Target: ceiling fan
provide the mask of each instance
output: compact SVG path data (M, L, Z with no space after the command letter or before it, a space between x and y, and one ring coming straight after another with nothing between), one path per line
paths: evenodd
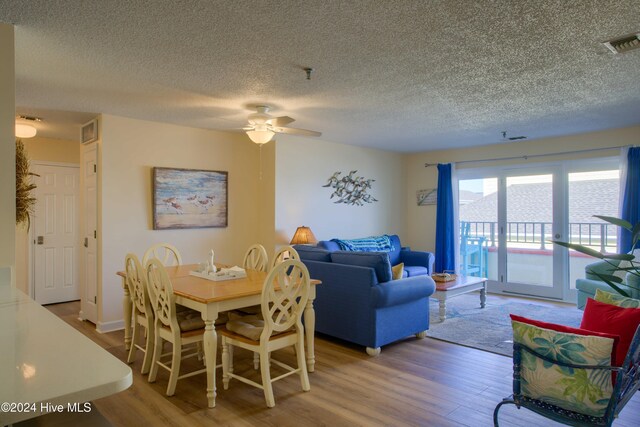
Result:
M284 127L295 120L287 116L276 117L272 116L268 113L270 107L266 105L259 105L255 107L256 113L248 115L248 125L243 128L251 140L255 143L261 145L270 141L276 133L281 133L308 136L321 136L320 132L303 129Z

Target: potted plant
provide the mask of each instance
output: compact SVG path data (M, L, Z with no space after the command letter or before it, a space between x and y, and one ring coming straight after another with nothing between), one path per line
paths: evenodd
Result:
M579 252L601 260L609 264L612 272L620 271L625 272L627 276L632 275L640 278L640 260L635 261L634 251L637 249L640 237L640 223L632 225L627 221L616 217L594 215L598 218L606 222L623 228L631 233L632 237L632 248L630 253L621 253L623 254L601 252L584 245L553 240L552 242L556 244ZM608 285L614 290L625 297L631 297L628 293L618 285L624 284L628 287L638 289L634 286L624 282L624 278L613 274L605 274L592 270L587 265L587 272L597 277Z

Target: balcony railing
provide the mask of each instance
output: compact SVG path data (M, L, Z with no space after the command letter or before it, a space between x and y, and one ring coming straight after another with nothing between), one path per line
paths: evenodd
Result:
M570 242L588 246L601 251L615 251L617 246L617 230L615 225L604 223L569 223L570 237ZM539 249L545 250L553 238L552 222L508 222L506 229L507 243L516 243L530 245L539 245ZM496 222L468 221L461 221L461 233L463 237L472 238L484 238L490 247L495 247L498 242L498 227Z

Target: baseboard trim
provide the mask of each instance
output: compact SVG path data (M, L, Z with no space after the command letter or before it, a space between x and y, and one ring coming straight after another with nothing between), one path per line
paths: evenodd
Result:
M118 321L104 322L98 322L96 326L96 331L100 333L106 333L124 329L124 320L116 320Z

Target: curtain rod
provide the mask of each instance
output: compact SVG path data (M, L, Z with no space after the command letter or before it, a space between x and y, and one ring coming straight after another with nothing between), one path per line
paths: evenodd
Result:
M469 160L454 162L456 165L460 164L489 162L507 160L513 160L522 159L527 160L531 158L547 157L552 156L564 155L578 153L583 153L607 150L618 149L626 147L630 147L632 145L624 145L622 146L617 146L598 148L580 150L560 152L543 154L527 155L508 157L485 159ZM425 167L437 166L437 163L425 163Z

